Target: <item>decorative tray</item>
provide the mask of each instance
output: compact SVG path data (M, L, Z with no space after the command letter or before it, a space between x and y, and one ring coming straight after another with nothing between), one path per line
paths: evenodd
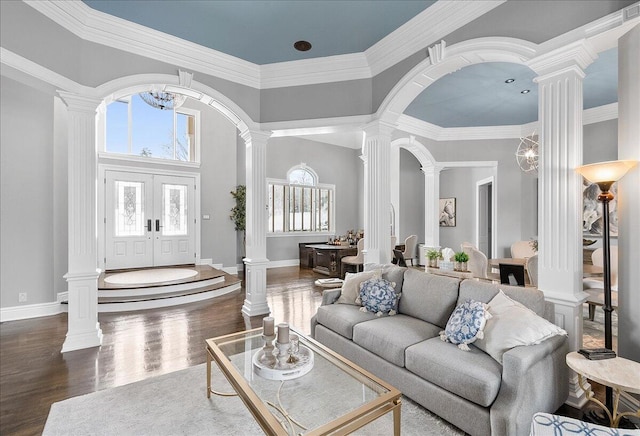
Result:
M286 363L281 366L277 363L273 366L268 366L262 363L260 360L264 353L263 349L258 350L253 356L253 369L254 373L264 378L271 380L288 380L300 377L310 372L314 364L314 356L313 351L300 344L298 353L296 356L298 360L294 363Z

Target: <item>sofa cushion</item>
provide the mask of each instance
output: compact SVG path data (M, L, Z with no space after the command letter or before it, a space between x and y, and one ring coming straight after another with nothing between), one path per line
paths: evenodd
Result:
M477 339L483 337L483 331L487 321L492 316L488 311L488 304L469 299L457 307L451 315L447 323L445 330L439 333L441 340L455 344L463 351L469 351L468 344L472 343Z
M486 303L493 299L500 289L510 298L522 304L535 312L538 316L544 316L545 312L545 303L544 294L536 288L523 287L495 284L473 280L464 280L460 285L460 290L458 300L458 304L460 304L468 299L479 301Z
M372 320L376 318L375 314L368 312L361 312L358 306L343 304L331 304L333 305L319 306L317 314L317 322L332 330L348 339L353 339L353 326L364 321Z
M502 366L490 356L474 347L468 352L463 351L452 344L443 342L438 338L433 338L408 347L405 353L405 365L408 370L424 379L474 403L484 407L490 406L496 398L501 384Z
M394 288L394 284L382 278L373 278L366 281L361 284L359 296L356 302L360 302L364 310L374 313L378 316L386 314L396 315L398 302L401 294L397 294Z
M382 270L382 278L391 282L395 284L394 287L397 293L400 293L402 289L404 277L404 274L407 269L406 267L400 267L396 265L392 264L375 264L364 264L365 271L378 270Z
M397 315L392 317L377 318L373 320L356 324L353 328L353 339L354 343L392 363L400 367L405 365L405 348L429 338L437 337L440 328L426 322L404 315Z
M360 285L364 282L375 277L381 277L381 270L374 270L358 273L346 273L344 281L341 290L341 294L336 303L342 304L359 305L356 301L359 295Z
M489 302L489 311L492 316L487 322L484 332L484 338L480 338L475 342L476 346L490 355L498 362L502 363L502 357L505 352L517 346L526 346L538 344L552 336L561 335L567 335L566 331L536 314L525 306L511 299L500 290L497 295Z
M450 315L456 306L460 281L454 278L430 274L413 269L408 269L405 273L401 299L399 305L398 313L405 314L423 320L440 327L444 329Z

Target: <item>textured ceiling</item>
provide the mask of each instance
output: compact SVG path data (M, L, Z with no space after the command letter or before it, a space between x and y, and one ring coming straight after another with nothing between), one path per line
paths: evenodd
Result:
M257 1L127 0L84 0L85 4L95 9L216 50L259 65L337 55L363 52L418 14L427 9L435 1L363 1ZM521 125L537 120L537 85L532 81L536 74L525 66L506 63L487 63L469 66L442 78L424 90L407 109L406 114L441 127L468 127L500 125ZM612 49L603 53L586 71L587 75L584 81L584 109L617 102L617 49ZM309 52L300 52L293 49L293 42L307 39L313 46ZM513 83L505 84L506 79L515 79ZM531 90L527 95L520 92L525 89Z

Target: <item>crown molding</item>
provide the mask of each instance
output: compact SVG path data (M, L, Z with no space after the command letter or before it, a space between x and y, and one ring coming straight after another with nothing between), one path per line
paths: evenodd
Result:
M507 0L467 1L440 0L363 53L352 54L263 65L258 65L110 15L94 10L79 0L57 1L23 0L30 6L82 39L153 59L258 89L263 89L365 79L369 79L501 4Z
M240 59L128 21L95 10L80 1L43 1L25 0L25 3L82 39L153 59L255 88L260 88L260 66Z
M397 125L397 129L407 133L437 141L504 139L518 138L530 135L540 127L538 121L521 125L445 128L423 121L404 114L398 118ZM593 124L618 118L618 103L614 103L589 109L583 111L583 125Z
M317 84L371 78L372 74L365 54L361 53L340 55L317 58L261 65L261 89Z
M54 88L78 94L88 95L92 95L93 88L91 88L81 85L76 82L50 70L11 51L3 47L0 47L0 62L3 67L9 67L32 78L34 78L50 85Z
M589 109L583 111L583 125L593 124L618 118L618 102Z
M490 11L496 7L506 2L505 0L454 1L440 0L384 38L373 46L365 51L373 77L408 57L434 43L439 41L447 35Z

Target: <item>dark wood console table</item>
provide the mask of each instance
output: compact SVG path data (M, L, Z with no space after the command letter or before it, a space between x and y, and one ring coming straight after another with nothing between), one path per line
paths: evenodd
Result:
M311 244L306 247L312 249L313 249L313 259L314 271L331 277L340 277L340 258L347 256L352 256L357 254L357 246L343 246L324 244Z

